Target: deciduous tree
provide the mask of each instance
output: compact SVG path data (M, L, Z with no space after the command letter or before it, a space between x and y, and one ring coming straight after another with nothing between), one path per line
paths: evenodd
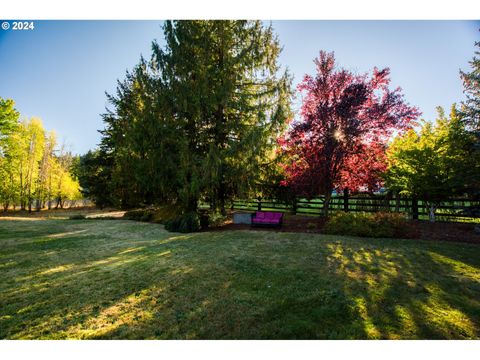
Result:
M0 201L5 211L20 204L21 209L32 211L33 206L38 210L44 207L46 202L51 203L54 195L62 200L79 198L78 183L72 176L70 166L62 156L55 155L56 138L54 133L50 132L47 136L41 120L35 118L28 120L18 121L19 114L13 107L13 101L9 100L5 101L1 100L2 133L0 153Z
M319 58L315 59L317 73L313 76L306 75L297 88L304 94L300 120L294 121L286 136L279 140L289 161L285 163L286 179L285 183L292 187L298 195L310 197L321 194L325 196L324 213L328 214L328 205L333 190L347 187L354 191L363 188L373 190L381 186L380 172L385 169L384 156L387 142L393 134L407 130L419 114L417 109L406 104L400 88L389 90L389 69L378 70L376 67L371 74L356 75L346 69L336 69L334 54L321 51Z
M385 176L387 185L390 189L398 191L409 196L415 197L426 202L430 220L435 222L435 212L440 202L451 196L463 195L468 189L470 176L480 176L480 169L479 162L472 152L472 145L475 139L472 133L468 131L457 112L455 105L453 104L449 118L446 117L442 108L438 107L438 116L435 123L424 121L419 131L411 130L402 136L396 137L387 152L388 168Z

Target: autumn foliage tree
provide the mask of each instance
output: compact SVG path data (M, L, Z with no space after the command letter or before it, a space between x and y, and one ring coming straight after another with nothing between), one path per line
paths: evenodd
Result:
M56 136L54 132L46 132L40 119L35 118L20 120L20 113L14 108L15 102L10 99L4 99L0 98L0 204L5 211L11 208L15 209L19 205L22 210L40 210L46 206L50 207L55 200L58 206L62 207L66 200L77 200L80 195L78 182L71 174L71 154L61 151L60 155L56 150Z
M312 197L318 195L325 195L324 214L328 214L328 206L333 189L349 188L354 191L364 187L372 191L381 186L380 173L386 169L385 152L387 143L393 134L405 131L420 114L417 109L406 104L400 88L389 90L389 68L379 70L375 67L372 74L357 75L347 70L336 68L334 54L321 51L319 57L314 60L317 72L315 76L306 75L297 88L304 94L300 120L293 122L289 132L280 141L286 160L284 166L286 177L285 184L291 187L297 195Z

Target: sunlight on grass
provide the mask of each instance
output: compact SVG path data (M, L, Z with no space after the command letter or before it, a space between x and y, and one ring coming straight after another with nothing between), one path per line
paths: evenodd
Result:
M84 229L83 230L79 230L75 231L65 232L56 234L48 235L47 238L60 238L67 237L73 235L77 235L83 233L84 233L88 230Z
M1 262L0 264L0 268L5 268L17 265L17 262L15 261L11 261L11 260L7 262L6 262L2 264Z
M410 311L404 306L396 304L395 307L395 316L399 319L403 333L403 336L407 335L409 338L414 336L418 331L418 329ZM395 338L400 339L402 338L402 334L392 334L391 338Z
M172 275L187 274L192 272L193 271L193 267L184 267L182 268L178 268L174 269L169 273Z
M155 255L158 257L166 256L171 254L171 251L169 250L162 252Z
M73 264L70 264L66 265L61 265L54 268L51 268L47 270L42 271L36 274L36 275L41 276L45 275L49 275L65 271L70 270L75 267L74 266Z
M388 239L364 239L351 237L254 231L224 231L183 234L167 233L161 225L118 220L112 221L89 220L85 221L47 220L37 222L5 221L1 223L0 258L0 338L17 339L111 338L116 339L282 339L479 339L480 332L480 246Z
M356 310L357 310L360 316L363 321L364 330L368 337L372 339L377 339L381 337L381 335L377 329L376 328L368 314L368 312L365 299L361 297L358 297L354 299L354 301L356 306Z
M439 254L435 252L429 252L429 254L434 261L444 266L448 266L455 272L455 276L462 278L469 278L480 282L480 269L468 265L462 262Z
M148 321L153 318L152 306L157 305L151 294L152 289L145 289L139 293L130 295L110 306L104 309L97 315L91 317L82 324L78 324L68 329L66 332L70 338L97 338L105 335L123 326L134 328L136 324ZM161 289L155 289L155 296L160 295Z
M452 307L444 300L446 296L445 292L436 284L430 284L425 287L431 293L427 303L421 304L421 306L427 318L431 323L436 325L436 328L444 337L449 338L454 334L459 333L466 337L474 337L474 334L478 332L478 330L469 317L459 310Z
M140 246L142 247L129 248L125 250L118 253L118 255L122 255L143 250L144 249L146 248L144 246Z
M158 239L156 242L159 244L167 244L173 242L179 241L179 240L183 241L190 240L192 237L192 235L182 235L180 236L173 236L169 237L166 239Z

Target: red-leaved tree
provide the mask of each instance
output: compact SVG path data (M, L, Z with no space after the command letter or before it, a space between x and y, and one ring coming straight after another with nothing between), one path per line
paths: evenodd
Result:
M348 188L355 192L364 187L371 191L379 188L382 184L379 176L385 169L385 151L388 141L392 135L410 128L420 113L417 109L406 104L400 88L391 91L388 87L390 80L388 67L382 70L374 69L372 74L356 75L344 69L336 69L334 54L321 51L319 58L315 59L317 73L314 77L306 75L297 88L304 96L301 111L301 119L292 123L289 131L279 142L287 160L284 165L286 176L285 184L291 187L297 195L312 197L318 195L325 195L324 213L328 214L328 207L333 189Z

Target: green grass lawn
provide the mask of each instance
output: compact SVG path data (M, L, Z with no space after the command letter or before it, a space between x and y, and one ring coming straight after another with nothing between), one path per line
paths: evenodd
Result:
M380 338L397 339L480 338L480 245L405 240L385 240L309 234L250 231L220 231L189 234L167 233L161 225L118 220L20 220L0 220L0 338L17 339L111 338L168 339L370 339Z

